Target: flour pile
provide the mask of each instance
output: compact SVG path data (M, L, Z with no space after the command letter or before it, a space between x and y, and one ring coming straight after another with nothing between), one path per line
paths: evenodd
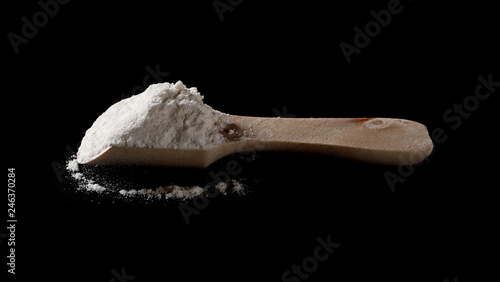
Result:
M229 121L228 115L215 110L203 103L203 97L195 87L188 88L180 81L176 83L162 83L150 85L144 92L126 99L119 101L98 117L91 127L86 133L77 154L77 163L86 163L98 156L111 146L122 147L135 147L181 149L198 149L211 147L226 141L224 137L220 132Z
M151 188L133 189L127 190L121 189L117 183L111 183L99 184L89 175L80 170L79 164L84 164L97 157L112 146L119 147L163 148L176 149L195 149L208 148L226 142L225 138L220 132L229 122L229 116L213 109L209 106L203 103L203 97L195 87L188 88L180 81L176 83L163 83L150 85L144 92L118 102L113 105L97 118L91 127L86 132L76 156L67 161L66 168L71 178L78 183L78 189L87 192L110 194L122 197L142 197L158 199L190 199L203 194L212 188L224 195L230 192L240 195L245 194L244 186L236 180L208 184L201 186L179 186L174 184Z

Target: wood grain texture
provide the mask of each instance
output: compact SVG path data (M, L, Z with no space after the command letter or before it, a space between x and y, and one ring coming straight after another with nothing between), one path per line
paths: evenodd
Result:
M404 165L416 163L425 159L432 152L433 144L424 125L410 120L383 118L269 118L234 116L230 116L231 122L222 132L229 141L208 149L178 149L111 147L88 164L128 164L197 167L206 167L215 161L225 156L239 152L254 151L288 151L324 154L366 162L389 165Z

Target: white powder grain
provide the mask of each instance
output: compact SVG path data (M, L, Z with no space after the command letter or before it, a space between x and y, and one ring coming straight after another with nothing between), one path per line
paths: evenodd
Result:
M101 186L98 184L91 182L93 183L88 183L87 186L87 190L92 191L98 192L102 192L106 190L106 188Z
M232 186L232 190L235 192L239 194L243 194L245 193L244 188L244 186L239 182L235 180L231 180Z
M78 163L75 157L73 157L68 160L66 164L66 168L72 178L78 182L78 189L86 191L98 192L99 193L103 192L107 190L106 188L85 177L83 173L79 172L80 171Z
M75 172L73 174L72 172L72 177L77 180L82 180L83 178L83 173Z
M197 196L202 194L204 191L204 189L198 186L185 187L181 187L176 185L172 185L173 187L171 191L167 192L166 196L167 200L170 197L180 199L186 199L184 198L190 199Z
M136 147L182 149L198 149L211 147L227 141L219 131L230 121L228 115L215 110L203 103L203 97L195 87L188 88L180 81L176 83L162 83L150 85L144 92L115 103L96 119L91 128L87 130L77 154L77 162L86 163L98 156L111 147Z
M73 158L74 159L70 159L67 163L67 169L72 172L78 172L79 170L79 168L77 160Z
M224 195L228 194L227 193L227 187L228 185L224 182L220 182L216 184L215 187L216 190Z
M197 196L202 194L206 190L198 186L184 186L171 185L164 187L159 187L155 189L150 189L130 190L125 190L123 189L119 191L119 194L123 196L127 196L127 197L140 195L150 197L155 197L161 199L161 198L168 199L190 199Z

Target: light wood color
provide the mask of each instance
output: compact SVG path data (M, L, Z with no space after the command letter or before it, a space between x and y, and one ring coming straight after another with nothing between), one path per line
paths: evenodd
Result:
M287 151L326 154L343 158L373 163L389 165L404 165L416 163L425 159L432 152L433 144L424 125L410 120L385 118L270 118L235 116L230 116L231 122L222 133L229 141L208 149L174 149L123 147L111 147L87 164L125 164L205 168L222 157L239 152L258 151Z

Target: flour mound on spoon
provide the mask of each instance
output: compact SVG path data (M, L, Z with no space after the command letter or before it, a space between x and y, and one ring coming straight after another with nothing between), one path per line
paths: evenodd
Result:
M144 92L118 102L106 110L93 124L86 132L77 154L77 163L86 163L103 153L110 147L132 147L155 148L184 149L205 149L226 142L225 138L220 132L229 122L229 116L213 109L209 106L203 103L203 97L195 87L188 88L180 81L176 83L162 83L150 85Z

